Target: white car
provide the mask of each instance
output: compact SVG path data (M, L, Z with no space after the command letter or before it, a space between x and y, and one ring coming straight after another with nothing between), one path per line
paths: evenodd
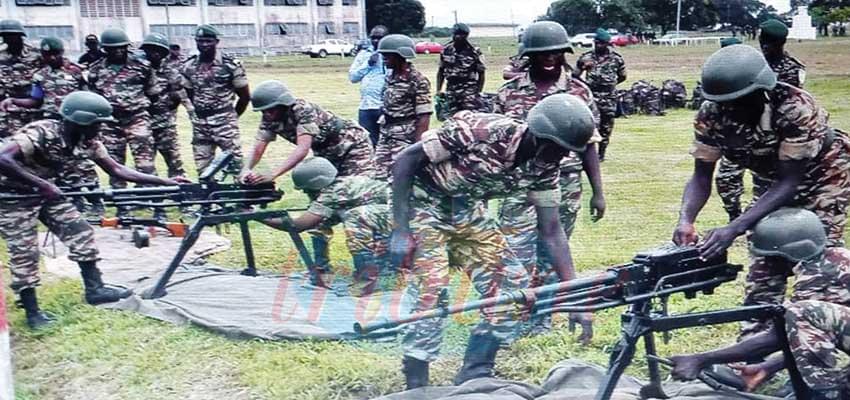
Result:
M314 58L316 57L325 58L328 54L349 55L355 55L356 53L355 46L345 41L336 39L328 39L316 44L309 45L302 48L302 53L307 54Z
M593 47L594 43L595 33L583 33L581 34L577 34L571 37L569 41L572 46L577 47Z

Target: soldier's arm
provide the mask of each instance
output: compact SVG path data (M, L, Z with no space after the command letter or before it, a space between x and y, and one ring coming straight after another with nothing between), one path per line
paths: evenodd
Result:
M253 147L251 152L248 153L247 158L244 163L244 168L243 173L248 171L254 168L259 162L262 158L266 150L269 143L268 141L260 140L256 140Z
M358 83L366 76L369 71L370 67L368 64L368 60L373 53L366 51L362 51L358 53L349 70L349 79L351 83Z
M400 153L392 168L392 199L394 230L407 234L410 232L410 198L415 175L427 165L428 159L421 142L410 146Z
M50 192L61 193L59 189L52 183L33 174L21 166L17 160L23 158L23 153L19 144L13 141L10 141L0 148L0 173L12 179L32 186L38 188L41 193Z
M620 66L618 70L618 83L620 83L624 82L627 78L626 70L624 61L621 60L621 62Z
M555 206L535 206L537 217L537 224L538 234L550 256L559 278L562 282L575 278L575 271L570 249L569 244L560 222L559 211L559 207Z
M250 90L247 84L246 86L235 89L235 92L237 96L237 101L235 107L238 116L241 116L247 108L250 101Z
M702 353L670 357L675 364L672 374L674 378L682 380L695 380L702 369L712 365L755 360L763 358L781 349L781 344L775 328L771 327L768 331L760 333L733 345Z
M313 137L309 135L303 134L296 137L296 147L291 151L287 157L272 173L275 177L279 177L292 169L305 159L311 148L313 141Z
M479 80L478 78L478 93L483 92L485 84L486 79L486 75L485 71L482 71L478 73Z
M304 213L293 219L286 221L282 218L274 218L261 221L264 224L275 229L290 232L298 233L318 227L324 219L322 216L309 212L304 212Z
M184 179L170 179L142 173L118 163L107 154L104 147L103 151L98 151L92 158L96 164L111 176L136 183L155 185L177 185L183 182L189 182Z
M686 185L683 195L679 221L680 228L690 227L689 231L693 230L693 225L699 213L707 201L711 193L712 187L712 179L714 172L716 161L710 162L696 159L692 176ZM685 237L679 234L674 234L673 241L677 244L691 244L691 236Z
M430 88L430 83L426 78L422 77L416 85L415 110L417 115L415 125L415 136L417 141L421 139L421 134L428 130L432 111Z
M597 147L595 143L592 143L587 146L587 150L582 155L582 165L593 192L590 203L592 221L597 221L603 218L606 208L606 203L603 190L602 177Z

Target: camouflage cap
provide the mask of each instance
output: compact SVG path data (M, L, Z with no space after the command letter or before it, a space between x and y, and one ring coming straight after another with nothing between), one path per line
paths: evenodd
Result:
M195 38L213 38L217 39L221 34L216 28L209 24L205 24L197 27L195 33Z
M40 43L40 49L43 51L63 51L64 47L63 43L60 39L53 37L45 37Z
M469 34L470 32L470 28L467 24L463 23L456 23L453 27L453 33L458 34L458 33L465 34Z
M598 28L595 33L595 35L594 39L597 40L604 42L610 42L611 38L612 38L610 33L606 30L603 28Z
M760 27L762 34L776 39L783 39L787 38L788 34L788 27L782 22L776 19L769 19L760 24L759 28Z
M721 48L729 46L738 44L742 44L741 40L737 39L739 38L724 38L720 40L720 46Z

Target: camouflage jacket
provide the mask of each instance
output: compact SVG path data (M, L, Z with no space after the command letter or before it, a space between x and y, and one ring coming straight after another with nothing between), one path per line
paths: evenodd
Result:
M358 129L348 129L356 126L353 122L343 119L320 107L303 99L297 99L295 103L290 107L283 121L268 121L264 119L260 124L256 138L258 141L269 142L274 141L278 135L292 143L297 143L297 136L308 135L313 137L312 149L315 155L332 159L343 159L353 145L364 140L353 135L368 135L365 131Z
M0 45L0 99L9 97L18 98L29 98L31 85L33 74L43 66L39 50L24 43L21 56L14 56L9 53L5 45Z
M155 82L155 77L150 65L146 60L132 54L127 57L126 63L120 66L109 64L106 58L102 58L89 67L89 88L107 99L113 107L114 111L113 115L120 120L147 111L151 103L149 96L152 92Z
M696 159L712 163L724 157L770 181L777 179L777 162L787 160L805 160L805 173L797 194L799 199L811 194L811 190L829 184L842 175L850 157L850 140L845 133L830 128L828 124L828 113L816 104L814 99L807 91L779 82L774 89L768 92L768 99L758 123L741 123L733 120L720 104L709 101L704 102L695 119L695 141L689 153Z
M599 112L597 108L591 91L584 83L577 79L573 79L568 73L562 73L559 79L554 85L550 86L546 92L538 97L537 88L527 71L525 74L509 81L501 87L494 102L494 113L502 114L512 118L525 120L530 109L543 99L553 94L566 93L576 96L585 102L591 110L594 116L594 120L598 123L599 119ZM572 152L561 162L562 168L580 172L582 163L581 157L576 152ZM601 142L601 137L596 130L590 142L595 143Z
M18 130L16 134L6 139L5 142L14 142L20 147L22 155L21 164L26 170L43 179L54 180L69 163L79 163L85 160L103 159L109 157L106 149L98 137L87 140L82 140L72 148L66 141L63 133L64 125L61 121L53 120L40 120L29 124ZM28 185L14 181L10 178L0 175L0 186L29 188Z
M463 50L459 50L455 47L454 42L450 42L445 46L443 51L440 56L439 67L442 68L443 75L450 83L456 80L477 81L480 73L484 72L486 68L483 54L480 49L470 44Z
M387 74L386 83L383 96L383 113L389 124L397 120L410 120L421 114L428 114L432 112L430 88L430 81L411 64L408 64L409 70L398 74L394 73Z
M536 205L555 208L560 202L559 180L560 176L559 160L546 161L535 156L521 163L516 162L517 151L528 128L523 121L496 114L487 114L461 111L446 121L441 128L428 131L422 137L423 148L430 162L421 175L425 184L449 196L468 196L472 200L504 197L517 193L527 192Z
M794 302L805 300L816 300L839 304L845 306L850 306L850 250L843 248L833 247L825 250L823 255L815 260L798 263L793 269L796 277L793 294L789 301Z
M609 50L607 54L599 55L592 51L587 52L581 55L577 62L577 71L586 72L586 82L593 91L606 92L612 92L619 82L621 76L625 76L626 71L624 58L613 50Z
M154 69L154 82L151 92L152 102L149 109L151 116L151 129L159 129L167 127L174 123L173 117L177 106L181 99L186 99L187 97L185 90L182 85L182 77L179 71L178 66L173 63L163 62L158 69Z
M201 63L197 55L191 57L184 62L181 72L183 76L183 85L189 92L191 100L199 117L205 122L211 124L218 124L225 123L236 116L233 104L236 90L248 86L248 80L241 61L231 56L224 54L218 50L211 64Z
M61 103L65 96L75 91L86 89L86 82L82 67L64 58L62 67L55 69L50 66L46 65L36 72L33 76L32 84L34 90L40 89L43 102L41 109L46 117L58 119L59 111Z
M805 82L806 72L806 66L786 52L780 59L774 62L768 61L770 67L777 75L777 80L799 88L802 88Z
M339 217L345 223L347 212L357 207L378 205L387 206L389 199L389 189L387 183L364 176L347 176L336 178L331 184L318 192L315 198L308 207L307 212L329 219L333 217Z

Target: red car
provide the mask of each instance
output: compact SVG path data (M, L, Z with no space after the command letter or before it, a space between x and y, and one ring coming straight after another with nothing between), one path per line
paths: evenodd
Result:
M423 54L441 54L443 50L443 45L439 43L433 42L420 42L415 44L415 49L416 53Z
M612 45L623 47L632 44L638 44L639 40L634 35L628 34L619 34L614 36L611 40Z

